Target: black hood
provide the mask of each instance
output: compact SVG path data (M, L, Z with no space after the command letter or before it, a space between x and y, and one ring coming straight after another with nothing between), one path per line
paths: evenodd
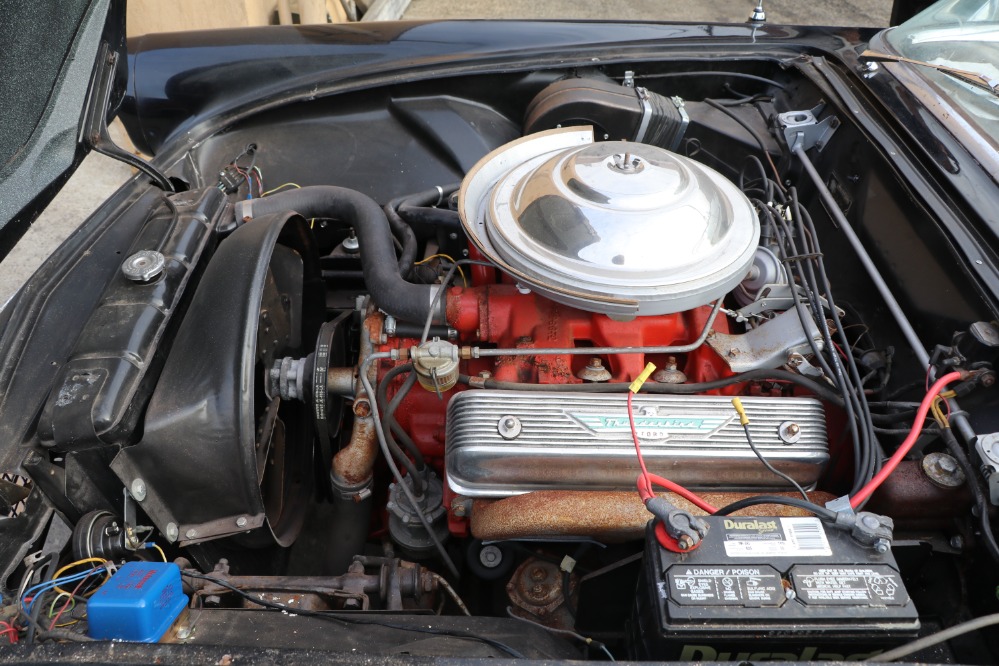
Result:
M60 0L56 2L25 2L21 0L0 0L0 87L0 256L4 257L62 186L88 151L82 129L86 109L92 95L97 67L111 60L97 55L103 51L125 53L125 0ZM109 107L100 110L110 121L123 94L127 77L124 57L118 57Z

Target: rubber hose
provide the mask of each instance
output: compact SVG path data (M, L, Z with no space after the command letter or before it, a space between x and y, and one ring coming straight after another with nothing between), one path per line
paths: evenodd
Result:
M392 234L385 213L373 199L357 191L334 186L311 186L262 198L239 201L235 207L236 219L245 221L259 216L288 211L294 211L306 218L322 217L339 219L351 225L356 232L361 249L363 275L368 290L380 309L400 320L411 321L425 321L428 317L435 289L433 285L415 285L404 279L396 259ZM433 320L444 321L444 299L440 299L438 309Z
M364 554L364 547L367 540L373 502L372 496L358 502L353 498L337 497L332 500L332 511L322 538L324 553L325 575L345 575L355 555Z
M404 205L413 205L422 206L439 202L449 190L445 188L435 188L413 194L409 194L393 199L383 208L392 232L401 242L402 248L398 262L400 273L404 278L411 279L418 249L418 243L414 232L410 226L400 215L399 208ZM451 190L456 189L458 185L448 186Z
M390 201L383 209L392 232L401 242L402 248L398 261L399 272L404 278L409 278L415 264L418 247L416 236L412 229L400 216L397 210L406 197L400 197Z
M446 209L415 206L404 204L398 210L399 215L410 225L418 225L444 229L448 231L463 231L459 213Z

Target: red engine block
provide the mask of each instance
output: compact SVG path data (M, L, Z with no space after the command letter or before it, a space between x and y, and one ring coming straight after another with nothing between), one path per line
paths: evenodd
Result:
M593 358L587 355L532 356L531 348L620 347L682 345L695 340L706 325L711 309L708 305L678 314L640 317L627 321L617 321L605 315L587 312L556 303L533 293L523 293L509 283L453 289L447 293L447 324L459 332L459 344L524 349L524 355L463 361L462 374L475 375L487 372L496 380L547 384L582 383L576 375ZM466 387L460 384L440 398L415 386L395 413L399 423L411 436L425 458L443 474L446 408L450 396ZM677 355L678 368L684 372L690 382L704 382L732 374L725 362L709 347L705 345L687 355ZM625 354L600 357L615 382L628 382L634 379L650 361L662 368L666 362L666 355ZM467 535L467 521L452 511L454 495L445 485L445 505L449 511L451 531L459 535ZM728 320L723 315L714 321L715 331L729 333ZM407 347L418 342L413 340L398 340L386 347ZM388 391L391 396L402 382L401 377ZM380 367L382 374L393 366L391 362Z

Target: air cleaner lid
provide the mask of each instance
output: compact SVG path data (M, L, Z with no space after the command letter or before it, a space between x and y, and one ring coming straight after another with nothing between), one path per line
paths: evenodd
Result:
M509 273L552 298L587 310L619 315L645 315L678 312L710 302L734 288L747 275L759 238L759 223L751 203L730 181L711 169L692 160L651 145L625 142L592 143L592 131L573 128L537 133L496 150L477 164L463 183L460 210L467 231L480 250Z

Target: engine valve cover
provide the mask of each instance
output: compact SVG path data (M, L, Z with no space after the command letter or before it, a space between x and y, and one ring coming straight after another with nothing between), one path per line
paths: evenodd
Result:
M625 394L576 394L565 392L529 392L470 390L454 395L448 406L446 436L446 467L448 482L455 492L468 497L502 497L540 490L634 489L639 468L632 439ZM760 489L787 489L787 483L766 469L752 451L729 398L713 396L638 395L634 400L635 422L648 470L691 488ZM775 466L806 487L815 484L829 458L824 409L819 401L808 398L742 397L756 448Z

